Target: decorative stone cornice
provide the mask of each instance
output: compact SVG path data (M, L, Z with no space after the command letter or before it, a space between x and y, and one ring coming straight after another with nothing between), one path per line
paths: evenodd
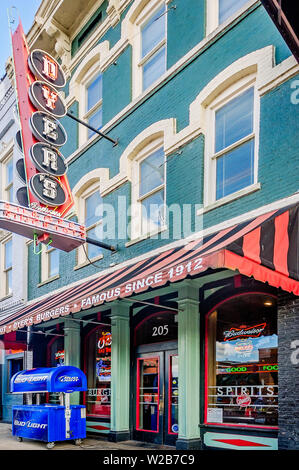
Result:
M120 19L121 10L120 12L120 1L118 0L109 0L109 3L106 11L109 18L110 24L114 28L119 21Z
M51 20L47 22L45 26L45 30L49 37L54 39L55 43L54 47L55 51L61 60L61 65L65 73L68 73L71 59L71 44L68 35L63 32L55 23L52 18Z

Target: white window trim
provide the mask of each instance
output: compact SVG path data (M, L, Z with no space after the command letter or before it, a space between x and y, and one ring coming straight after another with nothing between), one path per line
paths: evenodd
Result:
M226 89L212 101L206 111L207 127L205 151L204 176L204 209L208 210L213 207L217 207L234 199L238 192L240 196L246 193L259 188L258 183L258 161L259 139L259 126L260 104L259 96L256 87L256 74L251 74L238 81ZM214 148L215 136L215 112L221 107L243 92L254 86L254 108L253 129L253 133L226 148L225 153L228 149L240 145L241 141L246 141L254 137L254 179L253 183L247 187L216 200L216 160L220 152L215 156Z
M166 204L167 197L166 193L167 189L166 172L166 157L164 149L164 140L162 136L146 144L139 152L132 162L131 175L131 183L132 187L131 194L132 194L131 201L131 232L130 230L131 241L125 246L128 246L138 240L148 238L158 233L167 229L166 224L161 224L160 228L144 233L142 230L142 200L152 194L164 188L164 204ZM164 156L164 183L140 198L140 165L144 160L161 147L163 148Z
M86 111L87 107L87 88L97 76L101 74L101 70L96 62L88 71L84 76L80 82L79 87L79 117L87 123L90 116L98 109L103 106L103 99L96 103L90 110ZM83 145L86 142L94 138L94 134L88 139L88 129L84 126L78 126L79 140L79 146Z
M76 201L76 211L78 215L78 222L84 224L85 224L85 202L87 198L97 191L101 192L100 191L100 181L99 177L93 180L90 180L90 184L81 185L81 188L76 190L76 192L72 191L75 195ZM90 264L90 263L86 256L85 249L88 254L88 250L86 245L79 247L77 251L77 261L74 271L80 268ZM88 257L93 261L97 261L103 259L103 253L97 256L92 258ZM101 221L95 224L85 228L90 229L96 226L101 225Z
M219 0L206 0L206 36L207 36L218 28L221 28L229 24L237 17L242 14L252 5L257 2L255 0L249 0L229 17L225 21L220 24L218 19L219 13Z
M3 300L7 298L12 297L13 293L13 284L12 287L12 291L8 293L6 289L6 275L7 271L11 270L12 272L13 268L13 262L12 265L9 269L5 269L5 246L8 242L12 241L12 237L10 234L8 237L2 240L1 239L0 252L1 267L0 286L0 296L1 300Z
M131 37L132 49L132 100L133 100L143 93L149 88L155 84L153 83L145 90L143 90L143 65L159 50L163 47L165 47L165 70L167 70L167 13L165 13L165 38L157 45L143 58L141 58L142 34L142 30L145 25L152 16L164 5L167 12L168 4L171 0L151 0L144 7L134 21L133 30ZM158 81L164 74L164 73L156 80Z
M56 279L60 278L60 269L57 275L51 276L49 274L49 254L55 250L54 246L53 248L49 247L47 250L47 246L43 244L42 246L41 257L41 281L38 285L38 288L39 287L44 284L52 281Z
M13 158L13 147L9 148L5 155L1 161L1 180L2 184L1 185L2 189L1 194L2 192L1 199L12 202L14 201L9 201L8 194L9 189L13 186L14 182L14 178L13 176L12 181L8 186L7 183L7 164L11 161L13 165L14 165Z

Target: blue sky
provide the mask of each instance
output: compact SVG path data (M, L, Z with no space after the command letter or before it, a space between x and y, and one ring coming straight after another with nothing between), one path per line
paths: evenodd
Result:
M8 23L7 11L8 9L13 12L13 13L17 11L17 23L20 16L22 22L25 33L28 32L33 22L35 14L38 8L41 3L41 0L1 0L0 5L0 74L0 78L4 75L5 71L5 63L8 57L12 55L11 46L10 33ZM17 9L10 10L13 5Z

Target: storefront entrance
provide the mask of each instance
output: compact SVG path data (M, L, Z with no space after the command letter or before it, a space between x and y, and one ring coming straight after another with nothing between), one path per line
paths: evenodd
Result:
M167 350L167 344L160 345L163 350L137 354L135 366L135 370L136 384L134 398L135 405L134 428L134 439L159 444L174 445L178 435L178 354L177 349L173 349Z

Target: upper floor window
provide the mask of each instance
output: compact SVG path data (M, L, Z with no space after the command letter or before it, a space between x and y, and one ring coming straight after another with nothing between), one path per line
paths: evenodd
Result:
M251 190L257 182L258 112L258 100L254 85L255 79L252 75L241 80L224 91L209 105L207 118L209 131L207 134L206 149L205 194L205 206L206 206L235 193L237 197L239 191L247 188Z
M130 28L129 39L132 46L132 91L133 99L137 97L146 90L163 75L167 67L166 61L167 47L167 18L165 1L160 0L151 0L147 2L139 3L139 8L134 8L134 2L131 9L133 9L129 18Z
M141 53L139 66L142 68L142 90L144 91L164 73L166 69L166 24L165 5L157 10L145 24L141 27Z
M164 160L165 160L163 148L160 148L140 162L139 200L142 212L142 233L146 233L161 227L164 222L164 207L165 197L164 178L165 169Z
M134 210L131 225L131 239L135 239L141 236L148 235L155 233L165 226L165 204L166 198L165 189L166 161L161 138L159 140L148 144L133 162L132 171L132 202Z
M43 245L41 255L41 282L45 282L51 280L59 275L59 266L60 254L59 250L54 248L49 245Z
M219 0L219 4L218 17L219 24L221 24L232 15L236 12L244 5L249 1L247 0Z
M207 34L211 33L215 29L222 24L236 13L245 5L250 2L248 0L209 0L206 2L207 6Z
M251 87L215 111L215 152L213 156L216 163L216 199L219 199L254 183L254 134L253 130L254 94L254 88Z
M1 295L4 296L10 295L12 292L12 239L8 239L10 240L3 242L2 247L2 270Z
M102 227L102 220L101 213L102 199L100 195L99 189L98 189L88 196L84 198L84 212L85 216L86 236L92 239L100 241L102 237L101 235ZM102 249L95 245L87 244L87 253L89 258L94 258L98 257L102 255Z
M99 74L89 82L86 86L86 92L85 109L84 120L88 122L89 125L98 130L102 127L102 76L103 75ZM90 129L88 129L88 140L95 133Z
M13 160L11 157L4 165L4 199L9 202L13 202Z

